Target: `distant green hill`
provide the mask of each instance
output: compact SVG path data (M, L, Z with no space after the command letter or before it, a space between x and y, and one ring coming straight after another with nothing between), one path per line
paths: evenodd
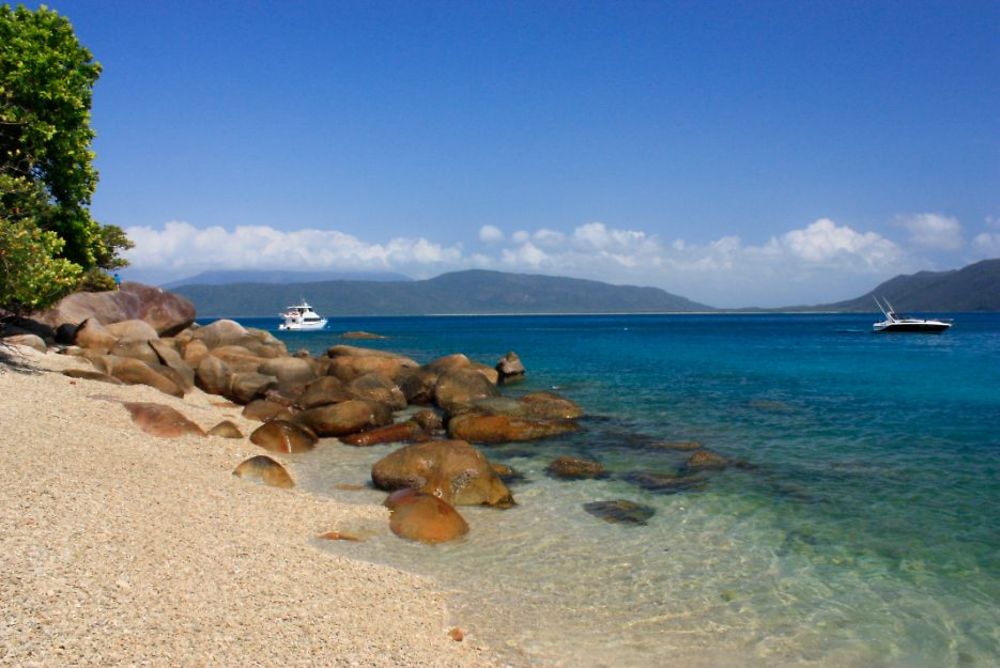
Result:
M471 270L444 274L429 280L384 282L343 280L286 284L240 283L224 285L181 285L172 290L193 301L200 317L235 316L275 316L287 306L304 297L321 315L408 315L465 313L488 314L523 313L631 313L705 311L714 309L657 288L613 285L601 282L561 277L518 274L479 270Z
M881 284L861 297L831 304L800 308L794 310L866 312L877 311L873 297L887 298L899 312L947 312L1000 311L1000 259L990 259L971 264L961 269L939 272L923 271L909 275L899 275Z

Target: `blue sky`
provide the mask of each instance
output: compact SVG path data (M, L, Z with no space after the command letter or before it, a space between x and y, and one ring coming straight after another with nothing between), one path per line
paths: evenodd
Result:
M105 69L95 91L93 120L101 181L92 206L97 219L124 227L137 243L127 277L156 281L222 268L390 270L420 278L469 267L575 276L658 287L718 306L812 303L852 296L901 271L951 268L1000 253L1000 3L994 2L193 2L53 2L49 6L66 15Z

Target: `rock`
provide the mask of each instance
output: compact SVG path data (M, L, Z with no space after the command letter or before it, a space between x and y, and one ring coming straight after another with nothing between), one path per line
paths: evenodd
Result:
M372 466L372 481L377 488L389 491L410 487L435 496L455 505L487 505L505 508L513 505L514 501L509 491L493 470L485 456L478 450L464 441L432 441L403 447L389 454Z
M609 501L590 502L583 505L585 511L607 522L614 523L637 525L646 525L648 521L655 513L654 508L623 499Z
M243 439L243 434L235 423L229 420L224 420L213 427L208 431L208 435L232 439Z
M328 363L327 374L332 375L347 383L365 374L374 373L393 380L398 381L417 366L416 362L403 357L394 357L375 355L358 356L354 355L333 357Z
M259 365L258 372L276 377L280 387L286 387L305 386L317 377L315 372L308 360L294 357L279 357L266 360Z
M47 346L44 340L39 335L28 333L24 333L5 337L2 339L3 343L31 348L44 354L47 350Z
M469 368L481 374L490 384L495 386L499 384L499 375L496 369L487 365L478 363L473 363Z
M105 325L106 331L120 341L147 341L159 338L157 331L149 324L142 320L132 319Z
M400 388L407 402L411 404L431 404L434 397L434 388L440 375L438 372L422 368L407 373L400 381Z
M124 406L129 412L133 421L145 432L154 436L171 438L191 434L205 437L204 431L197 425L174 408L164 405L146 402L124 402Z
M369 348L346 345L337 345L328 349L326 352L327 357L333 358L344 357L366 357L373 356L391 359L406 359L413 363L414 369L420 366L406 357L393 352Z
M240 478L258 481L268 486L283 488L294 488L294 482L286 470L280 463L265 455L259 455L244 461L233 471L233 475Z
M594 460L565 456L561 456L551 462L545 470L552 477L567 479L575 479L596 478L606 475L606 470L602 464Z
M55 329L55 339L56 343L64 345L74 345L76 340L76 336L79 325L68 323L64 323Z
M234 372L253 373L257 373L261 365L267 361L267 359L254 354L248 349L242 346L236 345L224 345L216 347L211 350L211 354L226 363L229 368Z
M703 446L697 441L657 441L645 447L658 449L686 451L697 450Z
M119 385L124 384L120 380L102 372L82 369L67 369L62 371L63 375L73 378L85 379Z
M245 340L242 344L256 354L262 357L268 358L289 357L287 348L283 341L277 338L271 333L265 330L254 328L247 328L247 332L250 338L249 340Z
M189 300L161 289L132 282L124 282L119 290L103 292L78 292L64 298L52 308L38 315L38 320L54 328L67 324L78 324L92 318L104 326L128 320L144 320L161 336L168 336L178 333L192 324L195 317L195 308Z
M147 363L154 364L160 364L159 357L146 341L140 340L119 340L110 349L109 354L119 357L126 357L140 360Z
M390 529L398 536L405 539L428 543L437 543L450 541L465 535L469 529L468 524L454 508L443 500L427 494L418 494L393 509L390 518Z
M338 403L350 400L354 397L344 386L340 380L332 376L324 376L309 383L295 401L295 405L303 409L307 409L329 404Z
M351 380L346 389L357 399L380 402L388 405L394 410L400 410L406 407L406 400L398 386L391 380L376 373L369 373Z
M535 420L498 415L482 415L467 413L450 418L447 427L450 437L472 442L488 444L534 440L569 433L579 429L578 425L570 421L556 420Z
M454 627L449 631L449 635L454 641L459 642L463 641L464 637L464 632L458 627Z
M320 539L329 540L340 540L352 542L364 542L361 537L349 533L336 531L331 531L323 533L319 537Z
M148 342L149 347L153 350L161 364L168 367L177 373L183 379L185 391L189 390L195 386L195 372L193 367L183 359L174 347L165 339L155 339Z
M347 339L368 340L387 339L389 337L365 331L349 331L341 334L341 337Z
M358 400L352 400L341 403L326 405L303 411L295 415L294 421L307 427L322 437L335 436L340 436L361 431L367 428L384 425L391 421L391 412L386 414L375 406L367 402Z
M499 390L477 371L470 369L456 369L442 374L436 382L434 390L434 401L440 408L451 413L456 411L478 399L499 396Z
M498 373L501 382L509 382L510 379L517 378L522 378L525 374L525 368L516 352L510 351L498 361L495 367Z
M542 391L530 393L521 397L520 401L526 405L526 416L543 419L574 419L583 416L583 411L576 403L553 392Z
M443 430L443 423L440 415L432 410L426 409L414 414L411 419L416 422L429 434L435 432Z
M439 375L445 372L470 367L473 363L466 355L459 353L436 358L421 368Z
M252 433L250 437L251 442L271 452L292 453L297 453L311 450L319 440L313 432L295 423L279 419L275 419L266 422Z
M722 469L729 465L729 461L720 455L710 450L702 448L698 450L694 451L686 463L686 467L691 470Z
M223 395L230 400L240 404L245 404L264 395L267 390L277 385L277 380L272 376L252 372L250 373L236 373L231 376L228 389Z
M203 341L197 340L193 340L183 345L182 350L184 361L194 367L198 365L202 359L209 355L209 350Z
M98 366L98 370L103 371L127 384L142 384L150 386L164 393L177 397L184 397L184 391L178 384L156 371L149 365L139 360L128 358L118 358L106 355L103 359L103 368Z
M669 474L646 472L626 474L623 478L629 482L637 485L644 490L660 494L674 494L689 491L699 491L704 488L707 483L705 478L694 476L678 476L674 474Z
M220 319L194 330L192 334L192 341L201 341L209 350L226 345L237 345L250 336L248 330L238 323L229 319Z
M265 399L256 399L245 406L242 412L243 416L249 419L265 422L277 418L288 420L292 419L293 413L284 405Z
M416 421L410 420L405 422L389 425L366 431L340 437L341 442L353 446L364 447L387 443L425 441L430 438L424 429Z
M522 482L525 480L525 476L520 472L513 468L505 464L490 462L491 467L497 475L505 484L509 485L516 482Z
M209 394L222 395L228 390L231 378L233 374L227 365L220 359L212 355L207 355L198 363L195 373L195 385Z
M77 327L74 344L86 349L101 351L103 353L107 353L118 340L109 333L99 321L93 318L89 318Z

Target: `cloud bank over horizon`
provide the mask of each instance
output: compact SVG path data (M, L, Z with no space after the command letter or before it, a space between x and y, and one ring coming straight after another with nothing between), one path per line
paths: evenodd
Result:
M619 229L598 221L583 224L566 233L548 228L507 232L492 224L481 227L477 235L480 247L470 252L460 243L445 244L420 237L396 237L380 243L335 230L305 229L285 232L265 225L199 228L187 222L170 221L158 229L139 225L125 230L136 246L125 254L132 264L127 272L131 277L159 282L186 277L210 269L257 269L359 271L393 271L424 279L449 271L473 268L557 275L655 287L718 307L797 305L828 302L853 297L896 274L936 267L921 254L929 249L960 254L962 263L1000 255L1000 222L987 219L985 229L966 244L959 220L933 212L898 216L894 224L909 235L904 243L824 217L755 245L733 234L698 244L681 239L667 240L640 230Z

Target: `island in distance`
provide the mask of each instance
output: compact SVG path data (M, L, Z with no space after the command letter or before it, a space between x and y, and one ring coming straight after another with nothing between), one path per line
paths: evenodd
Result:
M172 290L192 300L201 316L272 316L276 308L295 301L306 295L318 311L343 315L389 315L559 313L631 313L710 312L717 309L658 288L617 285L583 279L479 270L468 270L443 274L428 280L316 280L288 273L286 283L257 278L224 284L194 284L186 280L174 283ZM1000 311L1000 259L989 259L956 270L937 272L924 271L892 278L860 297L830 304L752 310L775 312L874 312L873 295L886 298L901 312L943 312Z

